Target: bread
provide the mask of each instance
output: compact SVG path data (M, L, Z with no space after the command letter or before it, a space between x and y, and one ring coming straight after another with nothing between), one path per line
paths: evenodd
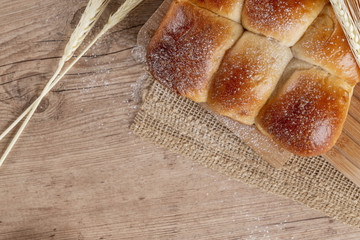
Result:
M242 15L242 23L245 29L265 36L274 38L278 40L283 44L287 46L292 46L298 41L309 26L321 11L327 1L325 0L288 0L290 1L282 0L246 0L244 4Z
M295 57L321 67L333 74L346 80L352 86L359 82L360 76L360 70L353 55L340 24L336 18L335 14L330 4L327 4L319 16L309 28L301 39L295 45L292 49Z
M181 95L189 98L197 102L205 102L207 99L208 90L211 78L218 68L226 50L230 48L240 36L243 32L241 25L194 5L188 1L180 0L175 0L171 5L169 10L149 44L147 51L147 59L150 73L159 81L166 86Z
M150 72L158 81L179 94L198 102L206 102L211 109L220 114L249 125L255 124L260 131L291 152L303 156L312 156L325 153L335 144L341 132L348 110L354 86L360 79L360 72L344 34L331 7L326 0L292 0L245 0L242 12L242 23L247 30L241 37L243 30L240 23L229 20L234 12L227 15L226 10L230 3L241 3L241 1L189 0L175 0L147 48L147 58Z
M244 0L191 0L194 4L201 7L209 10L222 16L230 19L234 21L239 22L241 21L241 11L243 3Z
M284 85L287 80L288 82L288 80L295 71L300 70L307 70L312 68L315 67L314 65L304 61L294 58L293 58L286 67L282 75L275 91L273 92L276 92L280 87Z
M269 136L286 149L301 156L310 156L322 154L330 149L335 143L341 133L344 122L346 118L353 89L351 86L341 79L328 73L320 68L314 67L303 70L298 70L290 64L292 75L279 89L271 98L261 110L256 118L256 125L261 132Z
M209 92L208 101L209 106L216 112L246 124L254 124L255 118L258 113L273 91L286 66L292 58L292 54L289 48L285 47L274 41L253 33L245 32L233 48L226 54L222 63L214 78L212 85Z

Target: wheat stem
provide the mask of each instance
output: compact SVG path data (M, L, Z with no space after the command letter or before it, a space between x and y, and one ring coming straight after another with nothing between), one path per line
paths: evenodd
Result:
M53 75L56 77L51 79L54 81L49 81L47 85L44 89L41 94L30 107L27 108L19 118L22 116L22 118L28 114L25 120L5 151L3 155L0 160L0 168L3 163L10 152L23 131L33 115L42 99L62 78L81 58L97 41L100 38L109 30L126 17L134 8L140 4L144 0L126 0L119 8L114 14L110 16L108 21L105 25L101 31L90 43L77 57L60 75ZM4 136L0 136L0 139ZM18 122L22 120L20 119ZM13 125L16 126L16 124Z
M44 90L48 88L51 85L58 75L67 61L72 57L74 53L84 40L100 17L103 12L110 1L111 0L90 0L88 3L86 8L83 13L79 23L72 34L64 50L63 56L60 60L56 71L45 87ZM31 108L40 103L41 99L40 95L32 104L32 105L21 114L0 136L0 142L29 112L30 112ZM0 164L1 167L1 161Z
M84 40L91 30L105 9L108 4L110 0L90 0L77 26L71 36L64 50L64 53L62 57L59 62L57 69L42 91L40 96L35 100L30 109L22 114L0 135L0 140L4 138L21 120L22 118L26 116L27 112L29 112L26 119L19 129L0 159L0 168L5 160L29 121L39 105L41 101L48 91L47 91L59 74L67 61L72 57L74 53Z
M134 8L140 3L142 2L142 0L140 1L134 1L129 4L124 3L123 7L121 8L114 14L112 19L109 19L107 26L102 29L102 30L88 46L66 69L62 74L58 76L45 93L45 96L61 79L80 59L94 44L97 40L105 34L108 30L114 26L119 22ZM35 102L33 102L33 104L28 107L4 132L0 135L0 140L2 140L20 121L29 113L31 109L35 104ZM37 101L42 97L40 96L35 100Z

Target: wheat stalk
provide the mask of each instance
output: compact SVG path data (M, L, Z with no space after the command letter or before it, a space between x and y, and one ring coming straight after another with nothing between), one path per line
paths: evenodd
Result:
M89 33L102 14L108 4L111 0L90 0L77 26L73 32L64 50L63 55L58 64L58 66L54 74L50 79L44 88L40 95L33 103L27 111L22 114L0 135L0 140L4 138L27 114L27 117L8 146L0 159L0 168L5 160L29 121L39 105L44 96L48 93L47 89L52 85L64 66L66 62L70 59Z
M48 88L54 81L56 77L57 77L67 61L71 58L77 49L79 47L91 30L100 17L103 12L110 1L111 0L90 0L77 26L73 32L64 50L63 55L58 64L57 69L54 74L45 87L44 90ZM0 141L25 117L36 104L40 104L42 98L41 95L33 102L33 104L20 115L0 136ZM0 168L2 163L0 159ZM46 96L47 92L42 95Z
M341 24L347 38L356 60L360 67L360 4L358 0L330 0L334 10L340 23Z
M140 4L144 0L128 0L123 4L119 8L114 14L109 17L108 21L105 25L101 31L90 43L76 58L61 74L58 73L52 81L46 86L41 94L30 107L28 107L14 123L0 136L0 140L14 127L16 126L19 121L27 115L27 117L16 134L4 153L0 160L0 168L3 163L10 152L14 146L16 142L25 128L31 117L33 115L42 99L62 78L81 58L96 42L100 38L109 30L124 19L134 8ZM72 54L76 51L74 50ZM66 59L65 57L61 59Z

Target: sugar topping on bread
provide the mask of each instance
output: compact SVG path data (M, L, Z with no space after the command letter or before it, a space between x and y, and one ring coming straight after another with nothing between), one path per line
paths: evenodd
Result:
M220 114L249 125L255 123L262 133L268 136L284 148L296 154L306 156L319 155L329 150L335 143L341 132L348 110L354 86L360 79L360 72L343 32L330 5L324 0L296 0L292 1L282 0L246 0L242 1L230 0L174 0L169 10L148 46L147 57L150 73L160 82L178 94L198 102L207 102L211 109ZM242 19L241 23L230 16L236 16ZM236 7L227 12L233 3ZM242 24L247 31L243 32Z

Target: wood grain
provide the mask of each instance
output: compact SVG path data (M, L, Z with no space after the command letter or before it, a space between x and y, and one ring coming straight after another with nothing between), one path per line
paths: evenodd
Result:
M101 40L44 101L0 172L0 239L312 239L360 239L360 232L290 200L274 196L232 180L135 137L130 133L129 126L137 110L138 100L134 93L142 75L142 66L131 59L131 50L136 44L137 32L162 1L147 0L126 19ZM5 128L34 98L54 71L64 45L86 4L86 0L68 0L64 1L46 0L2 0L0 11L0 128ZM113 1L108 13L119 5L122 1ZM358 114L355 106L351 114ZM0 145L2 150L8 139Z
M348 116L344 125L343 133L338 140L334 148L323 156L347 177L359 186L360 186L360 120L360 113L359 109L360 103L360 87L358 84L354 90L354 96L353 96Z

